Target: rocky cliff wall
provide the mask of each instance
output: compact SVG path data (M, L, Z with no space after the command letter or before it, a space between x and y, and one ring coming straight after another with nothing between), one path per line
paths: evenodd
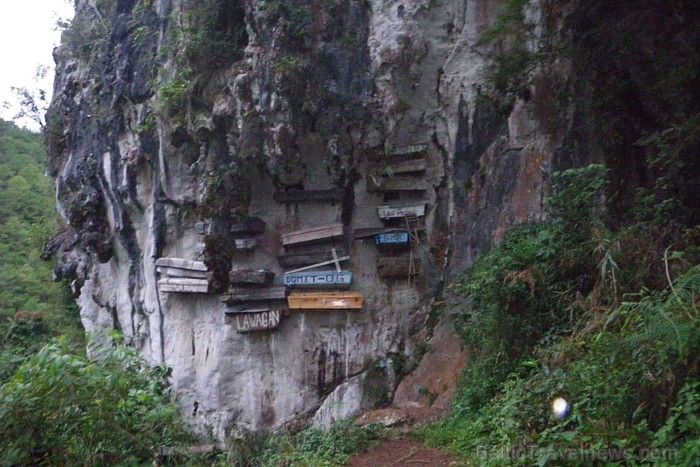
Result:
M71 279L85 328L99 340L106 330L119 329L147 360L169 364L178 399L196 427L221 439L241 429L275 429L309 420L322 426L390 399L401 376L432 332L431 310L449 279L497 241L510 224L543 215L544 181L553 164L566 165L558 155L571 129L576 103L561 105L557 97L571 86L569 64L561 59L525 70L527 89L504 107L485 96L485 67L491 46L482 37L503 11L502 1L299 0L295 1L81 0L73 24L55 52L57 75L47 129L52 174L56 179L58 209L67 229L48 245L47 255L57 254L56 277ZM233 308L221 301L229 291L229 270L267 269L276 273L274 283L280 286L284 271L279 254L332 250L350 255L343 268L354 273L351 289L365 298L361 311L287 311L285 301L255 304L283 310L278 330L252 333L239 333ZM377 205L427 205L427 210L410 229L411 247L404 250L378 250L373 237L360 235L370 228L406 228L405 219L383 222L378 216ZM161 258L195 259L207 267L206 293L164 293L156 261ZM525 7L534 38L562 34L568 6L543 0ZM280 237L292 231L337 223L343 224L343 235L325 243L285 248ZM232 230L256 216L266 224L251 250L238 248ZM411 269L389 279L378 264L395 262L401 255ZM419 398L419 391L403 388L403 399ZM422 168L400 173L407 160Z

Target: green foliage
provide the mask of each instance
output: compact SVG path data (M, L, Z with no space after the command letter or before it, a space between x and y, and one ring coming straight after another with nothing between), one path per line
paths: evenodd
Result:
M14 376L0 388L0 455L7 464L88 465L127 464L134 465L152 460L156 448L175 447L191 439L177 419L178 409L170 400L166 382L170 370L162 366L147 367L134 352L123 347L102 350L93 360L73 354L61 341L48 345L22 365Z
M517 97L522 97L528 93L528 80L530 71L534 68L536 55L531 46L533 39L534 25L526 22L524 10L528 4L528 0L508 0L503 7L503 12L489 29L482 36L482 40L493 48L489 56L493 63L487 68L486 79L492 93L497 97L504 111L509 111Z
M24 357L36 351L53 336L67 333L74 342L82 342L78 313L66 284L51 282L52 272L50 264L40 260L43 245L53 232L55 219L53 185L44 168L46 154L41 142L41 135L20 130L10 123L0 120L0 265L0 284L0 360L4 361L0 368L0 382L4 381L14 370Z
M253 465L276 466L283 465L291 467L296 466L345 466L351 454L367 448L373 443L383 439L384 433L378 426L372 425L362 427L355 425L352 419L346 419L333 425L330 430L326 431L315 429L308 429L295 434L281 435L270 435L254 434L237 442L233 442L233 447L228 456L228 462L232 465Z
M548 222L522 225L510 231L498 246L477 260L461 277L454 289L465 297L463 308L457 312L456 327L472 350L472 358L465 372L451 418L422 430L422 436L431 445L447 447L473 465L519 465L546 464L589 465L591 460L630 462L651 462L645 455L651 447L664 465L697 464L700 426L697 422L698 390L698 360L700 356L700 271L696 229L658 227L648 223L630 225L613 232L603 226L602 193L607 186L605 169L596 165L554 174L549 206L552 217ZM571 415L563 420L552 417L550 405L555 397L565 397L571 404Z

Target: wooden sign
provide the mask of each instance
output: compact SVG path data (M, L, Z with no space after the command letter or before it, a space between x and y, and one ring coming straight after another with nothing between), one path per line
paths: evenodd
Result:
M273 197L276 202L281 203L332 203L342 201L345 192L341 189L327 189L325 190L297 190L279 191L274 193Z
M420 274L420 262L414 258L404 257L392 257L390 258L381 258L377 260L377 269L379 277L388 278L398 278Z
M239 333L259 332L273 330L279 327L282 313L279 309L275 310L265 307L261 308L255 308L240 310L233 312L227 312L226 314L231 316L232 320L235 324L236 328Z
M315 227L291 232L281 235L282 243L285 246L290 246L309 243L321 242L331 240L334 238L342 237L343 233L343 226L341 222L333 224Z
M262 286L271 284L275 276L275 273L267 269L253 270L246 269L242 270L230 270L229 275L230 283L236 285L242 284L245 285L255 285Z
M158 288L161 292L172 293L208 293L209 283L207 279L180 278L166 278L158 281Z
M340 271L328 270L326 271L316 271L302 272L286 273L284 276L284 285L289 286L335 286L350 285L352 281L352 273L347 271Z
M242 238L261 234L265 231L266 223L258 217L248 217L242 222L232 225L230 231L233 237Z
M289 253L278 256L278 261L281 266L287 268L297 267L318 264L327 261L333 261L333 255L331 250L324 250L320 251L313 251L294 253ZM347 256L347 252L341 248L336 248L337 256L342 257Z
M240 303L254 301L282 300L286 298L286 287L281 286L262 289L244 289L233 287L229 288L229 294L222 297L221 300L226 303Z
M394 231L396 232L384 233L380 234L375 237L376 244L380 246L385 245L389 246L402 245L407 245L409 242L409 235L407 231Z
M425 216L426 210L426 203L418 203L409 205L399 206L383 205L377 207L378 214L381 219L393 219L414 216L419 217Z
M289 308L299 310L334 310L361 309L363 305L363 295L356 292L329 292L327 293L302 293L290 294L288 298Z

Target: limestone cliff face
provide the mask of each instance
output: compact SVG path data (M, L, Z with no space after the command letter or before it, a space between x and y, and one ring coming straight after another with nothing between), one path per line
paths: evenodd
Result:
M481 97L487 52L482 35L500 15L502 2L482 0L452 1L341 0L307 1L82 0L75 19L56 52L57 74L47 133L59 212L68 228L48 246L58 257L55 275L72 279L84 326L98 338L104 330L119 329L147 360L169 364L178 398L195 426L222 439L240 429L273 429L310 419L320 426L388 400L396 388L400 363L412 360L416 345L429 338L428 314L446 281L497 240L509 225L542 214L543 181L552 165L567 165L559 154L576 111L572 103L555 113L556 94L569 85L570 65L562 61L528 71L529 96L518 98L505 113ZM220 297L227 292L230 269L270 269L281 284L282 233L333 223L342 223L345 236L324 247L347 251L351 259L342 266L354 274L351 290L364 295L362 311L288 312L275 332L239 333ZM358 238L362 228L383 227L376 206L395 203L426 204L425 230L404 255L421 274L391 279L379 275L377 264L388 254L376 248L374 238ZM208 271L209 294L170 293L159 290L159 257L203 261ZM560 34L567 11L561 3L542 0L527 7L528 18L538 33ZM266 223L251 251L238 249L230 229L253 216ZM381 168L407 159L425 161L425 168L405 176ZM299 191L332 193L325 201L312 203L293 198ZM371 173L383 183L405 182L410 188L378 190ZM550 119L561 120L553 130Z

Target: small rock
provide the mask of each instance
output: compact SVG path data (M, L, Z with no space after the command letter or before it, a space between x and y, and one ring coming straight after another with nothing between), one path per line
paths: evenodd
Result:
M405 410L397 408L387 408L383 409L380 409L365 413L357 421L357 425L364 426L372 424L380 424L386 427L390 427L409 422L411 419Z

